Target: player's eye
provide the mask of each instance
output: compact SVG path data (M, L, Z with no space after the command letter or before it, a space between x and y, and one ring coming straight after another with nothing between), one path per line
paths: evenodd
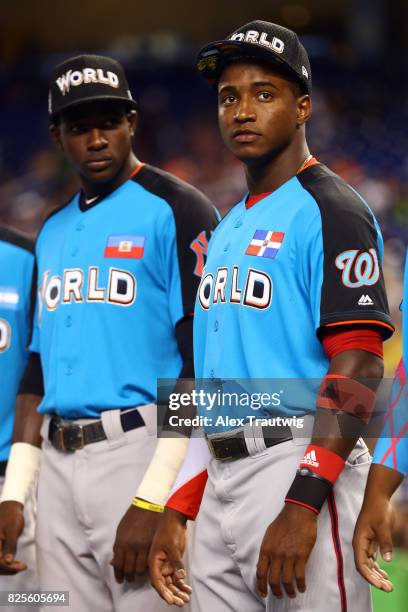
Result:
M113 129L117 128L120 124L122 120L122 116L118 116L113 116L107 117L103 120L102 127L104 129Z
M81 134L85 133L87 128L85 126L78 124L71 124L69 127L69 132L75 135Z
M103 127L106 129L111 129L116 127L118 123L119 122L115 119L110 118L110 119L105 120L103 123Z
M236 97L230 94L228 95L221 96L220 101L222 105L227 106L234 104L234 103L237 99Z
M267 102L271 100L272 100L273 96L271 93L272 92L264 91L263 91L258 93L258 97L261 101L265 101Z

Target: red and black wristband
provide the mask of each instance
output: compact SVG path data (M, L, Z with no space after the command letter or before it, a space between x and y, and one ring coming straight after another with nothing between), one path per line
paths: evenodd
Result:
M345 463L344 459L329 449L312 444L310 444L307 448L304 456L300 463L296 476L285 498L285 502L296 504L308 508L318 515L333 486L343 470Z
M292 484L285 498L285 502L293 503L307 508L318 514L323 506L332 489L333 484L319 475L313 472L308 468L299 468Z

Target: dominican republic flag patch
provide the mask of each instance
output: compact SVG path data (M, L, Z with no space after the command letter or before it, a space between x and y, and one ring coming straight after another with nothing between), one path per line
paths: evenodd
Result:
M268 230L256 230L254 235L245 253L245 254L268 258L272 259L276 257L281 247L285 234L282 232L276 232Z
M104 255L105 258L137 258L135 259L143 258L144 254L144 248L145 238L144 236L130 235L113 235L108 237L107 244L105 248Z

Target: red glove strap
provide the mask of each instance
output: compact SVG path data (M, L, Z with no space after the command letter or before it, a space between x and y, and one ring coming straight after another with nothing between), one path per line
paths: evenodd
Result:
M325 448L311 444L307 448L304 456L299 465L300 468L307 468L333 484L335 483L344 467L345 463L344 459L337 454Z

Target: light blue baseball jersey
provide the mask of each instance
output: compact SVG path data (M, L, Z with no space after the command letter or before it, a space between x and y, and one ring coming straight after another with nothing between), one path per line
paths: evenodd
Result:
M44 382L45 394L38 410L43 413L54 413L68 419L97 416L104 410L129 407L156 402L158 378L178 378L182 364L175 333L176 324L185 316L192 314L208 239L216 224L214 210L206 198L192 187L164 172L144 164L133 178L102 199L95 199L88 207L80 193L46 221L37 240L36 253L38 268L38 295L31 351L40 353Z
M325 326L376 324L386 338L394 331L389 316L381 266L382 240L378 226L369 208L357 193L341 179L319 163L309 167L249 208L246 198L234 206L215 231L210 242L207 262L199 288L195 311L194 332L195 373L198 379L220 380L229 379L253 379L222 384L224 391L266 392L268 384L263 382L258 385L255 379L293 379L284 389L269 384L269 390L281 393L279 402L270 407L266 401L254 411L240 399L233 407L217 405L216 415L208 411L208 403L201 404L200 416L212 417L212 423L206 422L208 432L234 429L227 417L238 418L277 416L298 416L314 411L318 383L328 370L328 360L318 336ZM202 388L211 388L211 383L202 383Z
M402 307L403 357L398 367L393 384L383 429L378 439L372 462L384 465L396 470L405 475L408 473L408 390L406 365L408 361L408 256L405 263Z
M28 353L26 349L29 331L30 292L34 260L32 242L11 230L3 227L0 230L0 390L0 461L7 461L11 444L14 420L16 396L19 384L27 359Z

